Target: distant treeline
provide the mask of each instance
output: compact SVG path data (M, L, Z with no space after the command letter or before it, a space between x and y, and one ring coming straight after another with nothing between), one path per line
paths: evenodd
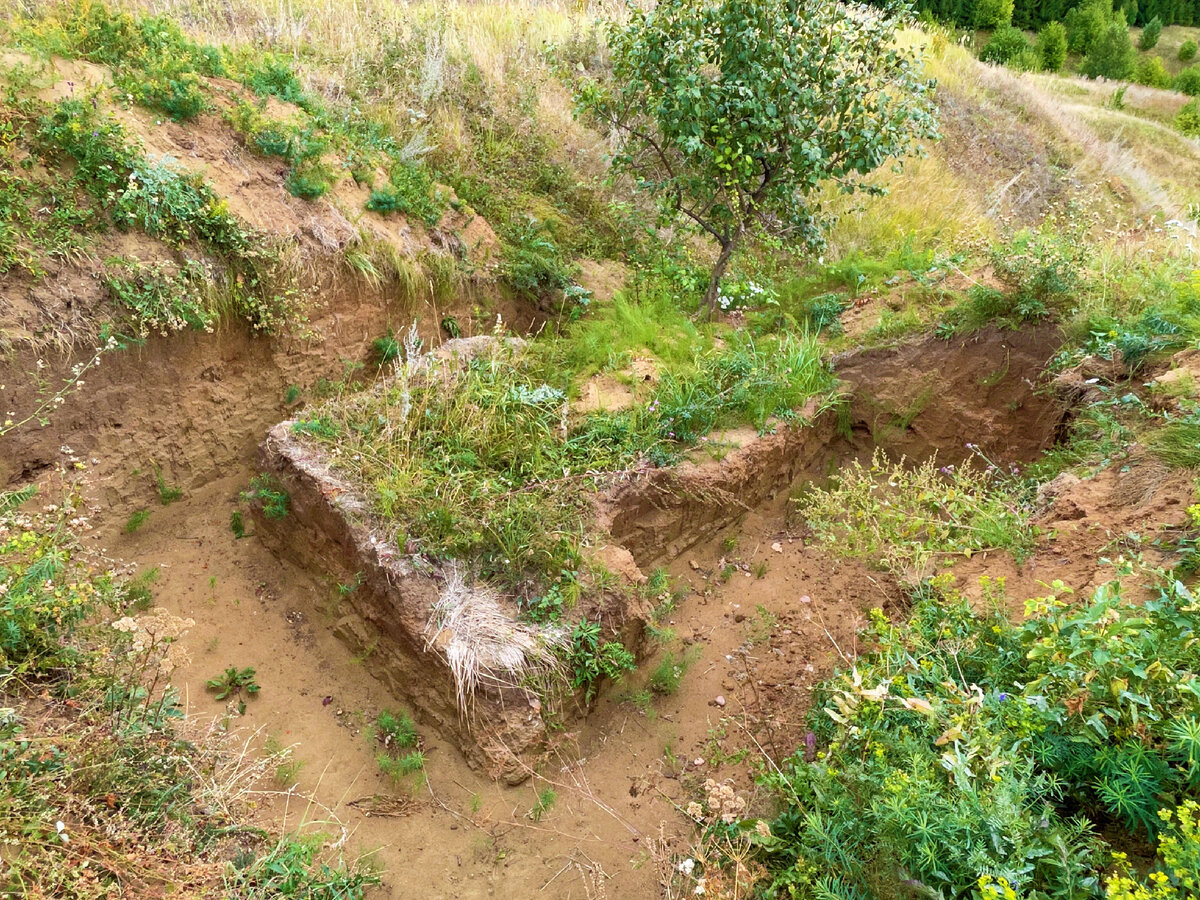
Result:
M1123 11L1129 24L1143 26L1156 17L1165 25L1200 25L1200 0L1128 0L1117 5ZM1026 30L1036 30L1048 22L1065 20L1069 11L1083 4L1084 0L1014 0L1011 22L1013 26ZM980 24L980 6L995 7L995 0L915 0L915 9L918 14L928 14L937 20L964 27L974 27Z

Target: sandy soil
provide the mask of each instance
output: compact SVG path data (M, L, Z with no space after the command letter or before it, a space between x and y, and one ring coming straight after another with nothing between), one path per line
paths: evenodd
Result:
M271 814L294 826L349 830L348 853L368 853L384 871L384 897L657 897L659 840L685 852L690 828L678 808L699 795L704 778L731 779L741 793L752 794L748 765L764 751L778 760L802 742L802 718L811 684L854 647L854 630L866 608L889 604L897 593L886 579L855 564L835 563L785 531L782 507L748 516L742 526L691 552L671 568L688 592L672 615L673 652L695 658L677 693L640 706L629 698L643 689L644 674L607 691L583 729L565 742L558 759L521 788L503 788L467 769L458 751L423 729L428 784L400 789L379 772L368 724L391 700L370 672L370 658L354 659L331 632L337 617L337 587L276 559L252 536L235 540L228 523L238 492L252 473L247 470L208 484L167 507L156 504L146 525L129 535L114 521L97 536L109 552L144 571L157 566L156 603L197 621L185 641L194 662L177 676L193 716L229 718L231 727L253 730L293 748L302 764L294 797L277 784ZM241 718L205 693L202 682L230 665L255 667L262 689ZM553 787L558 799L538 822L529 817L538 789ZM726 582L720 576L726 564L736 567ZM372 804L388 814L370 815Z

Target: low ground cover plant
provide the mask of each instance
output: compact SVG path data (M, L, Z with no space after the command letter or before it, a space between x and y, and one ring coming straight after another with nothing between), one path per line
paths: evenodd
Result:
M163 884L183 885L196 894L227 892L243 897L314 896L358 898L377 877L341 862L319 838L273 837L246 822L247 785L270 773L281 757L247 760L220 728L205 728L185 719L170 673L189 661L180 640L193 623L146 604L84 547L87 512L77 487L68 482L61 492L47 490L45 506L31 489L0 494L0 762L5 788L0 794L0 838L7 846L0 872L0 892L17 896L73 897L160 893Z

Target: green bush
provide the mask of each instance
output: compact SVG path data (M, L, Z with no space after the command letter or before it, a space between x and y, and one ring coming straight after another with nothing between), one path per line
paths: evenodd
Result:
M981 50L979 56L981 60L992 63L1007 64L1019 55L1031 48L1022 31L1010 26L1006 26L996 29L989 41Z
M1086 54L1105 31L1113 17L1111 0L1088 0L1080 6L1071 8L1066 14L1064 22L1068 40L1068 50L1073 53Z
M1138 45L1139 49L1143 51L1149 51L1157 45L1163 28L1163 21L1156 15L1145 25L1139 38Z
M1002 897L1000 878L1019 896L1056 900L1099 895L1103 858L1098 826L1114 821L1146 838L1163 833L1163 858L1169 869L1179 832L1167 827L1172 806L1195 799L1200 782L1200 692L1191 648L1200 618L1193 596L1175 581L1144 605L1124 602L1114 582L1082 604L1051 597L1028 604L1026 620L1014 623L1000 612L1002 584L984 583L994 609L980 612L965 600L931 586L919 592L908 623L892 626L879 611L873 612L875 650L858 657L855 667L820 686L809 722L815 741L764 780L785 809L764 832L753 820L722 826L758 848L780 894L803 897L897 897L897 886L919 884L929 896Z
M975 9L975 23L977 28L988 29L998 29L1011 25L1014 8L1014 0L978 0Z
M862 558L914 585L933 574L941 561L952 555L970 556L974 551L990 548L1006 549L1021 561L1032 551L1034 533L1026 514L998 477L994 466L972 465L938 467L932 459L915 467L891 460L878 449L867 466L856 461L837 474L829 488L813 488L799 502L800 510L813 531L814 537L836 554Z
M1184 106L1174 119L1174 125L1180 132L1191 137L1200 137L1200 100L1193 100Z
M1163 63L1162 58L1155 56L1141 58L1137 64L1133 77L1134 82L1143 85L1158 88L1166 88L1170 86L1172 80Z
M1200 96L1200 66L1190 66L1182 70L1176 77L1172 86L1177 91L1193 97Z
M1060 70L1065 62L1067 51L1067 34L1064 24L1057 22L1050 22L1045 25L1038 34L1037 48L1041 58L1041 65L1044 70L1055 72Z
M510 285L523 294L532 295L566 288L571 282L572 268L555 239L553 224L529 218L520 218L501 230L504 276Z
M1178 52L1178 59L1183 62L1189 62L1196 57L1197 51L1197 41L1190 39L1183 41Z
M12 675L38 676L74 661L76 648L67 640L77 627L113 596L109 579L85 579L86 569L77 559L83 551L65 525L82 503L79 497L71 494L59 508L38 518L33 525L19 521L18 508L35 494L31 488L0 493L0 681Z
M1118 14L1115 19L1109 22L1091 45L1079 71L1088 78L1102 77L1114 80L1129 80L1134 73L1136 62L1136 53L1123 15Z
M369 210L383 214L395 212L410 216L427 225L435 225L445 209L440 195L435 189L433 176L427 167L418 163L398 162L390 169L388 186L372 191L365 207Z

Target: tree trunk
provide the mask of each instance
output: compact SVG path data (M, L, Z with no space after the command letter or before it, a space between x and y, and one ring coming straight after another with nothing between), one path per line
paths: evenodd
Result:
M722 244L720 252L712 271L708 288L705 295L704 304L707 318L711 319L717 308L720 284L722 278L738 242L737 236Z

